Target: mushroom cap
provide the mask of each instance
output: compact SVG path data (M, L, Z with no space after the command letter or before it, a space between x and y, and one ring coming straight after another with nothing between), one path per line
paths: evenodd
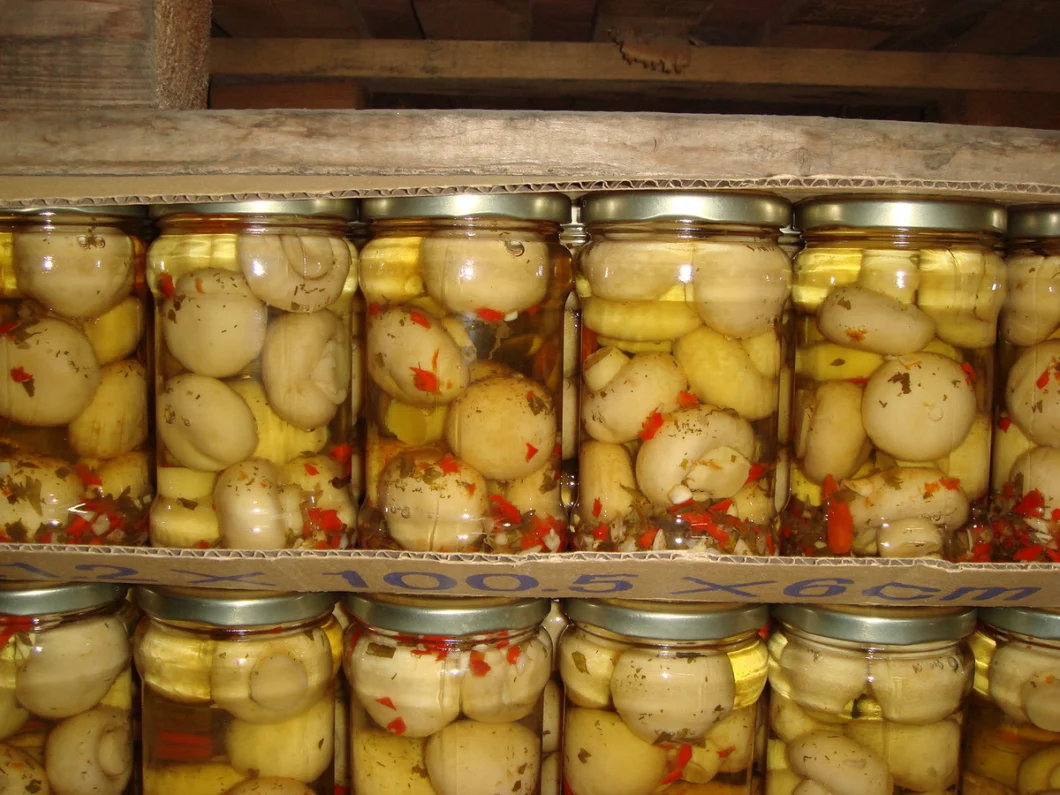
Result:
M992 434L991 419L987 414L979 413L975 418L964 440L945 458L937 462L941 469L950 477L958 479L962 490L971 502L986 496L989 488L991 456L991 438Z
M629 514L633 508L633 494L638 490L629 451L622 445L589 440L582 444L579 459L579 497L577 511L585 525L608 524Z
M614 707L628 727L640 738L650 743L673 742L696 742L705 738L709 730L733 711L735 696L735 680L732 666L726 654L662 654L655 650L630 649L622 652L616 662L610 685Z
M921 353L914 355L897 357L882 364L865 385L862 412L865 430L878 448L900 459L911 461L930 461L947 455L963 442L976 417L976 395L965 373L957 362L939 354Z
M592 241L582 250L579 260L580 276L585 279L591 295L611 301L650 301L659 298L675 285L688 280L692 273L697 244L690 240L659 239L626 237L608 237Z
M460 710L461 680L466 674L454 655L440 659L433 653L424 654L408 646L383 644L376 638L365 635L359 638L351 654L350 677L352 693L375 723L385 728L399 718L405 725L405 738L421 738L435 734L458 717Z
M880 706L884 719L909 724L927 724L946 719L960 710L963 699L971 688L973 672L972 664L958 650L945 653L875 659L869 663L869 681L871 692Z
M485 379L474 383L450 405L446 423L446 439L455 455L488 479L505 481L523 477L539 469L548 462L558 441L557 417L551 396L545 387L529 379L499 376Z
M572 627L563 633L559 642L558 667L564 685L567 699L577 706L600 709L607 707L611 702L611 680L621 649L604 645L579 627Z
M1041 646L1020 641L1013 641L998 647L990 662L988 674L989 679L988 692L991 699L1010 719L1020 724L1034 723L1029 714L1033 699L1039 696L1035 684L1045 676L1060 674L1060 655Z
M1008 290L1001 317L1001 339L1016 346L1031 346L1048 339L1060 326L1060 281L1054 277L1060 270L1060 256L1047 257L1036 254L1017 254L1007 258L1006 267Z
M463 231L426 237L421 243L420 256L423 278L427 293L450 312L469 313L485 308L506 314L526 310L542 301L546 295L553 268L548 244L538 240L520 238L518 232L501 232L495 237L488 234L468 238Z
M751 765L755 754L755 743L757 729L758 705L754 704L734 711L716 724L707 734L706 748L694 747L692 763L696 765L713 764L713 760L719 760L718 771L724 773L733 773L745 770ZM684 775L687 780L694 780L688 775Z
M913 304L920 281L920 274L917 266L918 256L916 251L900 249L867 249L862 252L860 269L858 274L857 285L892 298L904 304Z
M142 500L153 494L152 476L153 472L154 456L147 452L130 452L115 457L99 464L96 468L96 474L100 481L99 487L104 495L117 499L124 494L134 500Z
M842 380L868 378L885 361L881 355L870 351L856 350L830 342L819 342L796 350L797 373L801 375L806 375L815 381Z
M864 250L859 247L843 248L817 245L801 250L795 260L795 282L792 288L793 303L804 314L812 315L818 312L822 303L835 288L857 283L859 277Z
M29 718L30 713L18 703L14 687L0 687L0 741L5 739L19 731ZM0 770L4 764L0 760Z
M680 393L686 388L686 378L676 359L669 354L658 352L640 353L628 359L614 347L600 349L587 359L583 366L585 383L588 388L582 396L581 416L586 433L594 439L604 442L624 443L636 439L653 412L667 413L677 408ZM595 390L590 384L600 384Z
M37 795L49 795L49 784L42 764L31 754L8 745L0 744L0 779L5 787L5 792L18 793L19 795L33 793Z
M228 467L218 478L213 499L217 514L222 545L232 549L281 549L287 546L290 531L301 528L300 515L293 526L285 503L279 469L268 461L251 458Z
M0 489L9 497L0 501L0 527L6 527L9 533L16 523L20 523L29 538L43 527L62 527L72 520L74 509L81 504L84 487L75 471L63 460L17 452L16 457L6 460L9 470L0 480Z
M321 629L268 639L251 639L232 641L218 641L215 645L210 677L211 693L215 704L243 722L269 724L285 721L306 712L322 698L331 685L334 675L331 645L327 636Z
M157 400L156 421L159 435L167 453L183 467L204 471L219 471L251 456L258 444L255 419L246 401L223 382L210 377L187 373L167 380Z
M837 715L849 714L849 705L864 692L868 679L868 663L860 652L847 653L842 650L809 645L792 638L784 647L781 653L777 670L770 673L770 683L776 691L789 697L801 707Z
M356 267L356 253L341 237L301 232L297 234L240 234L236 244L236 257L251 292L267 304L283 311L311 313L324 309L340 298L349 270Z
M394 456L380 474L378 506L385 515L389 535L405 549L421 551L460 551L478 547L488 524L488 491L483 476L463 461L431 448L419 448Z
M187 369L200 374L219 378L235 375L257 358L264 346L268 316L265 304L254 295L241 275L227 270L207 269L186 273L176 282L172 297L166 298L159 312L159 321L167 349Z
M152 503L149 514L149 532L152 546L175 548L195 548L203 545L214 546L220 542L221 538L217 514L211 499L171 498L160 496Z
M522 514L533 512L541 517L549 516L566 521L567 515L561 499L560 488L560 474L550 461L540 469L524 477L510 481L503 488L504 497Z
M1021 480L1024 495L1037 490L1045 500L1042 507L1044 516L1051 516L1053 510L1060 507L1060 449L1049 447L1037 447L1029 450L1018 457L1013 464L1010 475L1012 481Z
M769 725L774 734L784 743L788 743L806 733L827 728L826 724L809 715L801 706L791 698L774 689L769 693Z
M696 310L707 326L729 337L740 339L750 338L771 330L779 323L781 314L791 292L791 264L787 254L773 245L732 242L695 241L695 271L692 283Z
M341 465L328 455L303 455L289 462L281 470L281 480L288 488L295 487L300 493L302 503L324 510L335 510L340 520L347 525L352 525L357 511L351 499L348 486L343 476Z
M958 720L942 720L922 725L910 725L886 721L855 720L846 725L845 732L851 739L868 748L885 761L893 777L896 786L917 792L943 792L956 785L958 778L961 732Z
M702 325L702 321L692 305L682 300L633 301L628 302L610 301L593 296L582 299L582 324L601 336L634 342L663 342L672 340L687 334ZM683 297L684 285L678 285Z
M315 795L313 789L307 784L293 778L269 777L256 777L241 783L226 791L223 795Z
M146 321L143 301L139 297L130 295L101 315L88 319L82 325L83 332L90 343L100 366L131 356L135 352L144 333Z
M667 772L667 750L644 741L631 731L619 715L608 711L578 707L571 707L566 710L564 744L563 774L572 791L582 795L652 795Z
M181 704L207 704L211 703L210 678L215 643L210 639L173 629L145 619L138 632L134 649L136 664L142 683L169 701Z
M100 702L117 678L130 664L131 650L125 626L119 618L108 616L77 621L35 634L32 648L19 666L16 679L16 695L21 705L37 716L47 719L65 718L86 711Z
M404 237L378 236L368 241L360 253L359 274L360 289L366 301L382 303L399 303L423 295L425 291L420 270L420 247L423 237Z
M776 375L767 376L760 371L748 350L740 341L726 337L709 327L701 327L680 338L674 346L674 354L688 380L690 390L705 402L723 408L731 408L748 420L762 419L776 413L778 409L778 385Z
M441 440L444 436L448 406L442 405L424 408L407 404L383 394L376 405L380 430L395 437L403 443L415 446L427 445Z
M1011 417L1035 444L1060 447L1060 368L1060 340L1050 340L1023 350L1009 372L1005 390L1007 408Z
M550 754L559 749L561 734L563 706L562 686L555 680L550 678L546 683L543 691L542 706L542 727L541 732L543 753Z
M816 731L805 734L788 744L787 755L791 770L804 778L811 779L833 795L888 795L892 792L894 783L885 762L873 752L841 734L825 731Z
M374 314L370 310L367 321L366 358L368 374L385 393L407 404L426 408L451 402L464 391L470 380L468 365L460 346L443 325L422 312L402 307L387 307Z
M228 386L246 402L254 417L258 441L252 457L265 459L278 466L283 466L300 454L319 452L328 441L328 428L322 425L310 430L304 430L284 420L270 406L264 388L258 381L251 379L240 379L226 382Z
M537 636L525 642L511 645L504 648L488 648L482 651L484 665L470 670L464 675L461 686L461 710L467 718L485 723L506 723L520 720L531 714L543 696L544 689L550 678L552 669L552 649Z
M136 261L136 245L133 239L120 231L88 228L83 231L45 231L14 234L11 254L19 289L23 294L36 299L51 311L70 318L85 318L102 314L128 295L132 287Z
M954 318L961 316L986 321L993 327L1006 297L1005 263L992 249L969 249L948 248L944 249L920 249L918 259L920 282L917 293L917 305L935 317L947 316Z
M262 373L264 388L272 408L282 418L302 429L312 429L330 422L349 395L350 379L350 348L348 330L342 320L331 312L322 311L309 314L288 314L272 322L267 330L262 357Z
M948 537L944 530L928 520L920 517L895 520L872 531L875 535L877 548L876 553L880 558L911 557L940 557Z
M857 286L845 286L834 289L819 307L817 323L819 330L831 342L855 349L890 355L910 354L923 348L934 336L935 324L931 317L915 306L907 305L891 297Z
M100 707L65 719L49 733L45 750L46 773L55 793L74 795L121 795L132 775L134 757L131 718L128 712L108 707Z
M1051 795L1056 792L1058 779L1060 781L1060 747L1051 744L1039 749L1025 758L1019 765L1017 786L1019 795Z
M810 480L820 484L828 474L838 479L852 476L864 460L868 438L862 422L862 388L854 382L833 380L821 383L812 394L800 393L800 402L806 397L806 405L796 414L799 424L796 439L796 454L801 457L801 469Z
M143 444L147 437L148 427L148 395L146 374L143 365L134 360L124 360L104 366L101 370L101 380L88 406L68 426L68 436L71 447L81 456L109 459L133 450Z
M239 773L309 782L315 781L331 766L334 755L335 694L329 690L316 702L303 711L285 720L265 724L234 719L229 723L225 737L225 749L230 763Z
M364 727L355 729L352 733L352 750L351 759L353 791L359 795L390 795L396 791L407 795L437 795L426 773L426 765L423 754L424 746L422 739L391 735L386 731Z
M960 527L968 517L969 505L966 495L937 469L925 467L896 467L866 476L843 480L840 485L853 491L857 496L848 503L855 529L876 527L904 519L923 518L950 531Z
M219 795L240 784L246 778L225 763L217 762L208 762L199 764L174 764L162 766L143 765L143 795L171 795L176 792L185 795Z
M0 337L0 373L7 374L0 382L0 415L24 425L49 427L63 425L74 419L88 406L101 379L100 369L90 341L78 328L57 318L46 317L22 323Z
M439 795L493 795L497 793L532 793L538 788L541 756L540 736L521 723L481 723L471 720L461 720L451 723L426 741L424 754L428 773L432 785Z

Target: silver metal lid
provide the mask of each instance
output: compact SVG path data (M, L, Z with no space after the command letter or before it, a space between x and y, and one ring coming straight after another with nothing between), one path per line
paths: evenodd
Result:
M1049 610L1038 610L1027 608L1003 608L991 607L978 610L978 618L984 624L1003 630L1041 639L1060 639L1060 612Z
M663 220L685 220L715 223L745 224L780 228L791 224L791 204L785 199L773 195L731 192L628 191L586 195L582 200L582 221L586 223Z
M147 208L139 205L94 205L92 206L37 206L16 208L0 209L0 215L33 216L41 216L50 217L67 215L76 216L110 217L144 219L147 215Z
M533 193L517 194L489 193L479 194L466 193L451 195L371 198L362 200L361 217L370 221L407 218L431 218L506 217L521 220L569 223L571 219L571 201L566 195L557 193Z
M135 600L147 614L161 620L194 622L221 627L251 627L294 623L324 616L332 612L337 599L332 594L315 592L305 593L284 593L230 590L140 586L135 589Z
M150 217L155 218L162 218L176 214L261 216L274 215L329 216L352 219L357 217L357 206L355 200L345 199L322 198L307 200L263 200L236 202L215 202L153 205L150 209Z
M759 631L768 621L768 608L764 605L722 605L679 602L643 602L632 600L590 600L573 599L563 601L564 608L571 621L580 624L590 624L620 635L637 638L679 641L716 640Z
M127 588L118 584L102 583L73 583L51 586L40 586L24 584L0 585L0 614L12 616L25 616L32 617L84 611L120 602L125 596Z
M886 608L837 606L828 608L802 605L783 604L772 607L773 616L780 621L809 633L835 639L869 644L908 645L937 641L958 640L971 634L975 629L976 611L971 608Z
M370 626L398 632L447 636L457 636L527 628L540 624L550 611L551 601L547 599L525 599L424 597L348 594L343 602L346 610L359 620Z
M971 200L906 197L834 196L803 201L795 205L793 226L801 230L835 227L917 229L964 232L985 232L1004 233L1006 229L1006 210L999 205Z
M1033 206L1013 208L1009 210L1008 235L1010 239L1025 238L1039 238L1060 237L1060 204L1049 206Z

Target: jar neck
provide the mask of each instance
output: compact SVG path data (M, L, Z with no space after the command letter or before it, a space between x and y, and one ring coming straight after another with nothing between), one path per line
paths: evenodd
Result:
M987 625L983 629L995 639L999 645L1014 643L1026 643L1060 655L1060 639L1049 639L1032 636L1009 631Z
M541 627L536 625L508 630L496 630L461 635L425 634L402 632L371 626L355 618L352 622L354 635L371 634L401 645L421 645L427 648L465 648L478 645L518 644L530 639L540 631Z
M744 632L721 638L712 638L688 640L681 640L657 638L642 638L619 634L597 625L573 622L569 626L576 627L586 633L604 641L609 645L620 644L641 649L712 650L729 651L759 642L760 638L756 632Z
M129 235L135 235L144 227L144 220L122 216L99 215L78 213L39 215L4 214L0 211L0 230L15 232L77 231L87 229L97 230L104 229L113 229Z
M816 644L843 650L869 654L880 653L890 656L913 655L919 656L926 653L945 652L958 648L964 643L964 639L956 640L950 639L912 644L900 644L865 641L849 641L807 632L787 624L781 624L781 632L789 638L796 638L809 645Z
M889 228L846 228L813 229L802 232L806 249L828 247L918 249L931 248L983 248L992 249L1000 244L1000 234L988 231L965 232L948 230Z
M1021 255L1060 256L1060 237L1049 237L1047 238L1026 238L1010 239L1007 243L1007 256Z
M465 218L417 218L385 219L376 220L369 223L372 236L425 236L442 232L461 233L471 235L478 233L511 233L530 234L558 242L561 228L557 222L524 220L514 218L478 217Z
M722 238L735 240L751 239L776 243L780 237L781 231L779 227L773 227L745 224L730 224L691 220L646 220L644 221L598 222L587 225L586 229L591 239L603 238L615 239L665 236L686 239L701 239Z
M345 219L329 216L272 215L266 216L245 216L229 214L207 215L178 214L161 218L157 222L161 234L264 234L303 233L308 232L345 238L348 224Z
M197 635L204 635L217 639L230 638L234 637L252 639L309 631L324 627L334 617L329 613L323 615L298 621L279 623L273 625L239 626L219 626L197 621L182 621L148 616L148 620L163 627L180 632Z
M74 623L99 617L116 616L122 609L124 602L115 602L86 609L57 613L49 613L31 616L0 615L0 645L14 633L22 631L36 632L48 630L60 625Z

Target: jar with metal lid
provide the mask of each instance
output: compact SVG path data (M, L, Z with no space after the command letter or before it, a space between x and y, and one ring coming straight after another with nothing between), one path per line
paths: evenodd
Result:
M995 517L994 527L999 560L1060 562L1060 346L1060 206L1024 207L1010 211L1008 252L1006 262L1009 289L1001 315L998 364L999 401L993 433L992 507Z
M449 552L559 552L566 547L566 516L559 490L563 388L564 305L570 289L570 254L559 242L560 224L570 219L570 200L559 194L460 194L448 196L370 199L363 202L363 216L372 223L373 238L362 251L361 289L368 306L366 344L366 496L359 521L360 547Z
M135 660L142 684L142 750L144 795L208 792L230 795L332 795L335 724L335 687L341 663L342 630L332 614L336 598L324 593L276 593L157 587L138 587L135 598L146 615L135 631Z
M759 633L769 619L766 606L571 599L563 602L571 623L560 639L559 668L565 691L565 708L563 777L567 793L574 795L647 795L651 793L700 791L694 787L710 784L712 792L750 793L760 791L761 771L756 770L756 739L766 703L759 700L766 682L767 652Z
M795 226L803 230L806 246L796 259L794 288L796 365L793 413L791 495L781 520L782 551L801 556L931 557L952 560L990 560L993 546L988 509L993 361L997 319L1005 293L1003 263L994 248L1005 228L1005 211L999 206L975 201L919 198L850 196L814 199L795 206Z
M563 374L563 405L562 410L560 491L564 507L569 511L576 501L578 466L577 456L580 401L579 350L582 330L580 301L576 292L572 290L568 296L564 310L562 362ZM589 236L581 217L581 206L575 203L571 208L570 223L563 225L559 241L570 251L572 258L576 258L580 249L589 242Z
M352 362L357 340L351 336L353 305L357 289L357 252L344 236L354 207L351 201L324 199L300 201L266 201L154 206L160 234L148 251L148 280L155 297L156 341L156 414L159 497L151 508L151 541L155 546L256 549L341 549L350 545L357 510L350 489L356 445L352 411L362 381Z
M955 793L959 778L959 754L965 699L972 685L974 661L966 640L975 628L975 610L961 608L816 607L784 604L773 607L775 626L769 640L770 708L766 795L788 795L796 791L826 791L834 795L889 795L893 792Z
M428 598L350 595L344 603L353 620L346 634L345 669L351 692L351 759L353 795L387 795L398 792L431 795L493 795L497 793L553 793L558 776L559 688L552 680L552 647L543 623L551 605L546 599Z
M790 297L790 260L777 244L779 230L790 222L790 204L779 197L749 194L646 191L587 195L581 209L592 240L578 254L576 286L582 307L582 381L578 503L574 513L574 544L580 550L627 551L662 549L708 549L737 554L771 554L775 551L774 462L776 455L784 309Z
M974 689L970 700L964 737L962 792L966 795L1028 795L1055 791L1060 779L1060 615L1056 611L1024 608L986 608L979 611L979 627L971 642L976 664Z
M138 545L147 541L148 512L153 494L153 443L148 438L148 354L145 335L144 208L129 206L0 209L0 383L0 494L0 542Z
M0 782L5 793L59 793L71 795L120 795L132 778L134 765L133 686L128 622L131 618L123 586L87 583L46 586L23 583L0 586Z

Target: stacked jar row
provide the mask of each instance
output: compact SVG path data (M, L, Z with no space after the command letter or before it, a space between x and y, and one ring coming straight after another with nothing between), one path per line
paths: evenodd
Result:
M590 238L578 251L576 280L559 234L572 209L564 196L491 194L364 200L373 235L360 255L346 239L352 203L332 200L154 207L160 233L145 254L135 211L125 208L12 214L0 258L4 275L0 343L2 439L5 541L137 544L177 547L381 549L505 552L711 550L729 553L1036 560L1060 558L1060 494L1052 483L1060 463L1059 298L1054 282L1060 214L1047 208L1014 213L1008 268L996 252L1006 225L1004 209L972 201L849 197L809 200L794 209L806 243L793 268L780 240L792 209L777 197L732 193L629 192L587 195L579 208ZM148 287L155 296L153 351L148 351L144 299ZM993 377L1000 312L999 375Z
M1037 795L1055 791L1060 763L1060 623L1054 611L991 608L976 615L969 609L774 606L771 633L766 606L719 606L610 600L570 600L550 615L548 600L432 599L348 596L341 611L329 594L226 593L159 588L140 588L135 599L146 615L138 621L120 586L85 585L0 590L0 773L10 794L119 795L135 777L146 795L323 795L347 786L354 795L494 795L511 792L583 795L708 795L764 792L768 795L934 793ZM133 698L132 658L143 688L140 700ZM142 767L133 763L138 734Z

